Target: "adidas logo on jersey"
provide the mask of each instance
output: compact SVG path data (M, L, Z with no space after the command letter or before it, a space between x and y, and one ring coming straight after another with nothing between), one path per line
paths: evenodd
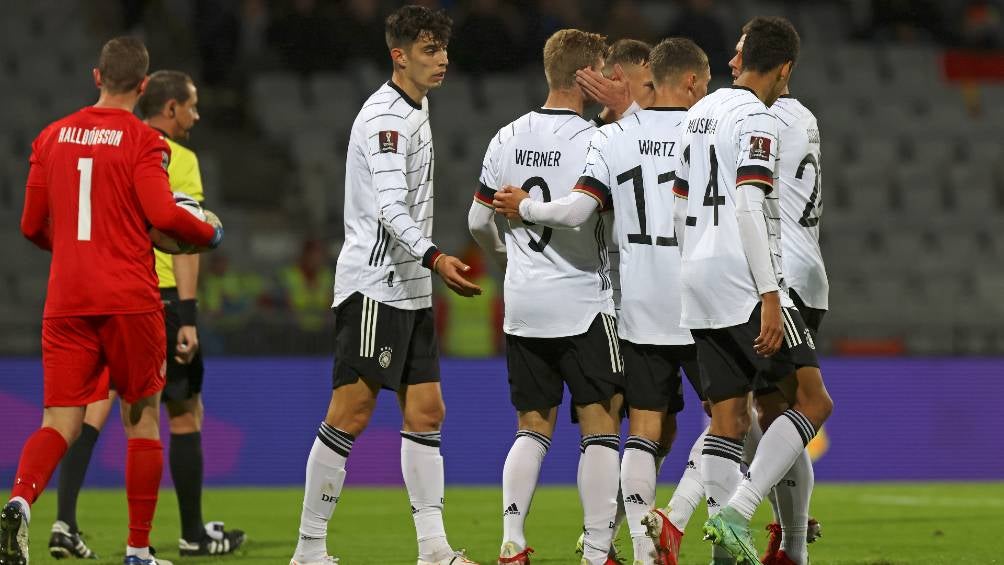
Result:
M511 503L504 512L504 516L511 515L520 515L517 505L515 503Z
M623 502L634 504L646 505L646 503L642 497L638 494L633 494L625 498Z

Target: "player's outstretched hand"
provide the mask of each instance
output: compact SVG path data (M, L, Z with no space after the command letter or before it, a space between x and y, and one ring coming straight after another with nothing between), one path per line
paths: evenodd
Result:
M576 71L576 82L587 94L605 107L610 109L615 115L615 119L619 118L630 106L633 101L628 84L624 77L624 71L618 63L614 68L612 79L604 77L602 73L588 68L581 69Z
M776 353L781 347L783 335L781 306L778 291L766 293L762 296L761 317L761 327L759 336L754 341L754 348L757 354L763 357L769 357Z
M199 349L199 344L196 326L188 325L179 327L177 338L176 354L174 358L179 364L186 365L190 363Z
M520 188L509 185L505 185L494 194L493 203L496 213L502 214L507 218L511 220L521 220L519 209L520 202L529 197L528 193Z
M468 272L471 268L457 258L449 255L443 254L438 258L433 266L433 270L441 277L446 285L453 291L461 296L470 297L482 294L482 289L477 285L465 278L462 273Z

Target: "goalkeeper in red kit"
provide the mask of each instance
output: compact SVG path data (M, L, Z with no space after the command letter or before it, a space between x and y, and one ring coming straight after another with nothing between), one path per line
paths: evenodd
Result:
M98 102L47 126L33 143L21 228L25 237L52 255L42 330L42 355L44 379L44 409L42 425L24 444L10 500L0 511L0 565L26 565L29 556L28 533L30 511L68 447L80 432L87 403L106 398L111 384L122 398L122 418L127 439L126 480L129 520L125 565L167 565L151 555L148 544L164 462L159 434L159 397L165 383L165 324L149 231L151 226L180 241L211 248L221 243L222 230L175 206L168 182L169 147L162 136L131 113L146 84L149 57L145 46L137 39L122 36L105 43L93 78L101 93Z

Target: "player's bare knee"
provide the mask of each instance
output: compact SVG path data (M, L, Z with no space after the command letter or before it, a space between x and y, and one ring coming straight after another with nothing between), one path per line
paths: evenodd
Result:
M405 430L415 432L430 432L439 430L445 418L445 405L441 398L437 401L428 401L416 406L408 406L403 417Z
M631 409L629 415L629 433L630 435L644 438L662 445L665 433L664 421L664 413L659 411L635 409ZM666 419L671 418L675 421L675 416L667 416ZM672 434L675 435L675 427L673 425ZM672 440L670 436L669 440L670 444Z
M548 438L552 437L556 421L557 408L549 408L549 409L522 411L518 412L518 430L532 431L547 436Z

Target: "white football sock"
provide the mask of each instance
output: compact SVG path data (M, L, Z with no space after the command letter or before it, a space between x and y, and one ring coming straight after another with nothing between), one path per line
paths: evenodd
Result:
M744 444L743 460L747 467L751 464L763 435L762 430L759 424L758 414L755 409L751 409L751 424L750 429L745 439ZM767 498L771 505L773 516L773 522L780 523L780 516L776 500L773 489L767 494Z
M151 555L148 546L146 547L139 548L127 545L126 550L126 556L136 556L141 559L146 560L151 559Z
M617 496L619 489L619 436L612 434L584 436L581 441L580 469L578 487L584 515L584 530L583 559L592 564L601 565L605 563L613 537L613 525L617 508Z
M508 454L503 468L502 485L503 509L503 543L511 541L524 548L527 546L524 529L526 519L529 513L543 460L550 446L550 439L545 435L527 430L520 430Z
M654 544L647 534L646 528L641 522L653 506L656 494L656 454L658 450L658 443L638 436L631 436L626 440L621 469L621 489L625 511L633 546L635 561L648 561L655 550Z
M327 526L340 496L345 478L345 463L354 442L354 436L322 422L307 460L304 498L299 529L300 536L294 556L295 560L304 562L319 561L327 554L326 540Z
M797 457L804 451L806 446L815 434L815 429L806 417L794 409L789 409L774 421L764 435L749 470L748 479L743 481L728 504L749 521L768 491L775 486L789 470Z
M670 521L679 531L684 532L687 525L692 515L704 498L704 488L701 473L702 453L704 445L704 439L708 433L707 427L693 444L688 457L688 461L683 474L675 490L669 503L669 512L668 517Z
M743 443L733 439L708 433L705 438L700 469L705 493L707 499L709 516L715 516L731 497L742 480L740 466L743 448ZM712 548L713 562L717 565L735 563L729 553L716 543Z
M443 459L440 454L441 432L410 432L402 431L401 454L402 472L411 503L419 549L419 559L426 561L438 561L452 554L452 549L447 541L442 514L444 502L444 472Z
M781 511L782 541L781 549L798 565L808 565L807 541L807 524L809 516L809 503L814 483L814 473L811 460L807 450L803 450L790 469L774 489L776 498Z

